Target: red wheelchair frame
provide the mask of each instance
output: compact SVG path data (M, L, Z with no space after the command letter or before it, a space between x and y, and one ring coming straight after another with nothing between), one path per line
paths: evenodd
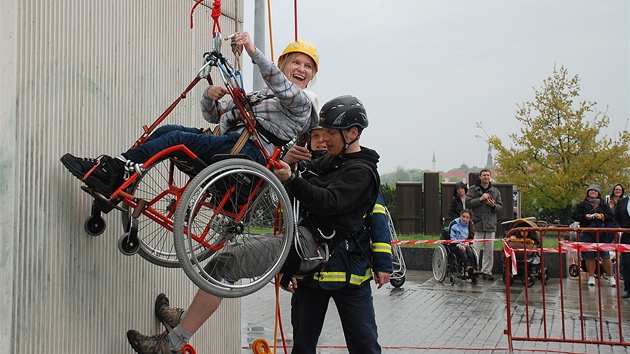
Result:
M119 250L126 255L138 253L154 264L167 267L182 267L191 280L204 291L223 297L237 297L246 295L260 289L278 272L286 257L296 228L288 195L280 182L271 172L271 168L279 165L281 150L277 147L271 156L262 144L255 126L256 121L242 85L241 73L233 67L220 51L221 33L215 30L213 51L204 54L205 63L185 90L158 118L150 127L143 126L144 132L132 147L142 144L196 84L205 76L212 85L208 68L217 67L228 91L245 124L244 134L256 144L267 162L265 166L232 154L225 160L207 165L184 145L170 147L153 156L141 166L145 173L134 172L108 199L84 186L84 190L94 197L91 216L85 222L85 230L92 235L100 235L107 226L101 214L115 209L122 210L125 233L118 241ZM151 248L138 236L146 227L139 228L139 219L142 215L158 225L161 233L156 242L159 246ZM137 187L150 177L154 168L163 168L163 162L168 162L167 171L162 171L166 186L155 187L143 197L138 195ZM164 230L173 234L175 242L164 241ZM158 208L158 203L165 203L166 207ZM176 177L181 172L189 177ZM177 179L184 184L177 186ZM174 246L176 257L171 253Z

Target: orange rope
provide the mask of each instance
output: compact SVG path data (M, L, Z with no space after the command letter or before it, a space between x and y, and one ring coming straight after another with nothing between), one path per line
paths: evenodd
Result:
M268 16L269 35L271 59L273 62L275 57L274 55L273 36L272 24L271 9L271 0L267 0L267 4L268 10L267 12Z

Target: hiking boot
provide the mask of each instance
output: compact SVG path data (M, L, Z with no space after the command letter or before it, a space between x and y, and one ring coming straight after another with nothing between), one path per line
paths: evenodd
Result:
M73 175L81 180L91 189L99 193L108 198L124 181L124 163L106 155L103 155L98 158L82 158L76 157L69 153L67 153L60 158L62 163Z
M141 354L169 354L174 353L169 349L168 332L164 332L158 335L148 336L142 334L135 330L128 330L127 337L130 344L136 353ZM178 351L177 353L182 353Z
M157 296L155 303L155 314L166 329L170 333L180 322L182 314L184 313L184 309L178 308L170 307L170 303L169 298L164 294L162 293Z

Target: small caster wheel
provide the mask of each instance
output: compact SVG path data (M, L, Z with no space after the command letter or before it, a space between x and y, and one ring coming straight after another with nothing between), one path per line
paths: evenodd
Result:
M548 270L546 267L543 271L543 275L542 277L545 285L547 285L549 281L549 275Z
M84 228L87 233L92 236L99 236L105 231L106 227L106 222L102 217L98 216L90 216L85 220L84 224Z
M535 283L535 279L532 275L528 275L526 279L525 277L522 281L523 285L526 285L531 288Z
M390 279L390 284L395 287L398 288L400 288L405 282L405 277L403 276L395 279L391 278Z
M578 264L571 264L569 267L569 272L570 276L575 277L577 277L579 274L579 269L577 265Z
M451 275L449 277L450 284L453 285L455 284L455 277L451 272Z
M139 242L137 241L132 241L128 235L129 234L124 234L123 236L119 238L118 243L118 248L121 253L127 256L131 256L136 254L138 252L139 248Z

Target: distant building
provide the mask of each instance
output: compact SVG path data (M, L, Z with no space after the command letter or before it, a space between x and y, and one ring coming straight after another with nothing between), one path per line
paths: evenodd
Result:
M490 168L489 169L494 166L492 155L491 146L489 143L488 148L488 152L487 157L486 168Z
M492 175L492 181L496 176L496 167L493 160L492 152L492 148L490 144L488 146L487 159L485 167L481 168L476 166L471 168L464 163L458 168L452 169L446 172L439 172L445 182L458 182L460 181L469 184L468 178L470 173L478 173L481 169L486 168L490 170ZM435 150L433 153L431 172L436 172L436 165ZM474 183L477 181L473 181L469 183Z
M456 182L461 181L467 184L468 174L470 170L465 164L461 164L463 165L458 169L453 169L447 172L443 173L442 174L442 178L443 176L445 182ZM463 170L464 166L466 171Z

